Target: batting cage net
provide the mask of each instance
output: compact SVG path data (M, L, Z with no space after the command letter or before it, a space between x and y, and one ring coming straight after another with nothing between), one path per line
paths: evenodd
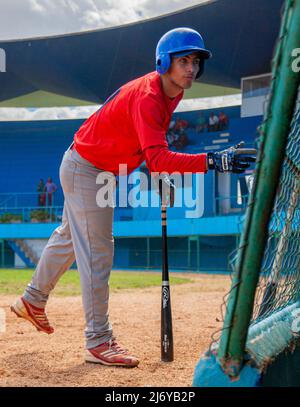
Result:
M260 279L256 294L252 319L252 324L276 312L300 299L300 96L298 92L296 108L292 121L283 163L281 175L279 181L274 205L269 226L267 242L260 274Z
M259 383L263 385L300 385L300 236L300 74L294 63L295 49L299 49L300 29L300 1L287 0L284 5L279 36L272 63L272 78L267 108L260 128L259 149L252 188L249 199L238 249L233 259L233 268L231 289L223 301L226 308L222 331L213 336L213 341L206 357L200 360L195 371L194 384L202 386L218 385L230 386L234 385L253 386Z

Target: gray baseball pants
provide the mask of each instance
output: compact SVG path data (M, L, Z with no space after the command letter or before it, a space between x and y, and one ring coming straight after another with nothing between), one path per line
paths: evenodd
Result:
M62 223L52 234L43 252L34 274L24 293L24 298L30 303L38 307L45 307L50 292L55 286L59 279L72 264L76 258L80 279L86 327L85 332L87 349L93 348L112 338L112 328L108 318L109 280L112 265L114 244L112 228L113 220L113 206L99 207L96 201L96 195L101 186L96 184L96 179L99 173L105 174L107 181L115 185L115 178L114 174L100 170L84 159L74 150L69 149L64 155L60 168L60 179L65 199L63 212ZM68 312L66 308L66 318L68 318Z

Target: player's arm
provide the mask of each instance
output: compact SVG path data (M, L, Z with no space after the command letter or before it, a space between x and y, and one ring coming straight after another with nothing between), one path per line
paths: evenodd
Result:
M202 172L206 173L208 169L215 170L222 173L226 172L241 173L245 171L255 160L256 153L256 149L247 149L243 148L243 142L242 142L235 146L220 152L212 152L201 154L188 154L169 151L167 147L163 146L158 146L147 148L145 151L147 165L150 171L159 172L166 172L171 173L176 171L181 173L188 172Z
M183 173L186 172L190 172L194 173L199 172L206 173L208 169L207 156L206 154L195 154L179 153L170 151L167 146L158 145L145 149L146 163L148 168L150 172L168 172L169 174L175 172Z

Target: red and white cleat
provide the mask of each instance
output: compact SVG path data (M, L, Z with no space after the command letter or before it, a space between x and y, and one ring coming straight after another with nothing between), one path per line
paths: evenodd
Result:
M10 307L11 311L15 313L19 317L27 320L31 322L35 326L38 331L44 332L48 334L52 334L54 332L54 328L50 325L46 314L44 308L39 308L33 305L28 302L22 297L21 297Z
M86 350L85 358L86 362L97 363L109 366L135 367L139 364L139 360L135 357L129 354L127 350L122 348L115 340L111 340L94 348Z

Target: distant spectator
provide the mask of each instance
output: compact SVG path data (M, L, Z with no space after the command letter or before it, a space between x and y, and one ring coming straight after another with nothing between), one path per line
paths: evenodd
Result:
M47 206L52 206L52 201L53 194L57 189L57 188L56 184L52 182L52 178L50 177L49 176L45 185L44 190L47 194Z
M189 125L188 121L187 121L183 119L177 118L173 128L174 132L178 133L179 134L184 133L184 131Z
M170 131L168 131L166 136L167 140L169 146L173 146L174 142L177 140L178 136L178 135L174 133L175 132L168 130Z
M219 113L219 118L218 116L219 122L219 126L218 124L219 130L224 130L228 128L228 118L226 114L222 111L220 112Z
M189 142L188 137L186 134L187 133L182 132L181 134L177 135L177 139L173 142L173 146L178 150L182 150L188 143Z
M196 132L204 132L207 127L206 119L203 113L201 112L200 112L198 117L196 121Z
M40 179L37 189L38 195L38 206L45 206L46 195L44 191L45 186L44 181L43 179Z
M173 119L172 119L169 126L169 131L172 131L174 128L176 121Z
M218 126L219 120L217 116L216 116L214 112L211 112L211 113L209 117L209 131L211 132L216 131L218 130Z

